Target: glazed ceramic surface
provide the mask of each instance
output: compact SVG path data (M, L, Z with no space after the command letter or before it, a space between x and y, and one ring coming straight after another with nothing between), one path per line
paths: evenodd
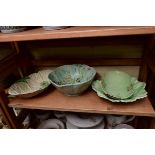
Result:
M119 115L106 115L107 127L107 128L111 128L115 127L115 126L123 123L127 123L131 121L135 118L135 116L131 116Z
M54 111L54 115L59 119L59 118L63 118L67 115L66 114L65 112L58 111Z
M36 118L43 121L44 120L46 120L50 117L51 113L50 111L42 110L34 110L34 114Z
M106 95L103 89L102 85L102 81L98 80L94 81L92 84L92 89L97 92L97 95L102 98L103 98L112 102L125 102L123 103L133 102L139 99L141 99L147 97L147 93L145 89L146 84L144 82L140 82L137 80L135 79L137 78L132 77L133 92L134 92L132 96L126 99L114 99Z
M132 78L126 73L119 71L110 71L106 73L102 80L102 84L103 90L105 94L110 95L108 96L114 98L119 99L124 99L128 98L133 95L134 91L132 83Z
M38 127L38 129L64 129L65 127L62 121L61 121L57 119L50 119L43 121Z
M9 88L8 93L13 96L27 97L31 97L36 95L44 91L51 83L51 82L48 78L48 76L51 71L52 70L44 70L40 71L38 73L34 73L28 76L21 79L16 82Z
M78 64L74 64L72 65L67 65L61 66L57 68L53 71L50 73L49 78L50 79L52 84L60 91L66 95L71 96L76 96L80 94L86 90L91 84L96 74L96 73L95 69L86 65Z
M103 121L99 124L93 127L89 128L81 128L74 125L67 121L66 124L66 128L69 129L104 129L105 127L105 122Z
M71 124L79 128L91 128L99 124L104 120L104 116L100 115L88 114L82 114L68 113L70 114L66 114L66 120Z
M46 30L58 30L63 29L69 27L67 26L44 26L42 27Z
M112 129L135 129L133 127L127 124L120 124L116 126Z
M0 29L2 33L12 33L24 31L26 28L27 27L17 26L0 26Z

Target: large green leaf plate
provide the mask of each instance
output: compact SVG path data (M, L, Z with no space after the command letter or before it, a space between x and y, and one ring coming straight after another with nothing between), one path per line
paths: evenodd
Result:
M147 97L147 93L145 89L146 84L144 82L140 82L135 78L134 77L132 78L133 84L134 93L130 98L124 99L115 99L111 98L106 95L105 94L102 86L102 82L99 80L94 81L92 84L92 88L96 93L97 91L97 95L102 98L103 98L112 102L125 102L123 103L133 102L139 99L141 99Z

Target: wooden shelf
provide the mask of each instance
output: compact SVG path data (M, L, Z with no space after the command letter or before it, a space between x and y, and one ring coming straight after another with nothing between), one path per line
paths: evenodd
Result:
M56 90L47 90L50 92L47 92L41 95L34 98L29 99L25 99L15 98L10 100L9 107L25 108L32 109L33 109L56 110L61 111L84 112L89 113L115 114L125 115L146 116L155 116L155 112L148 98L143 99L133 103L124 104L116 103L112 103L103 99L99 98L93 90L87 91L87 92L80 96L75 97L71 97L65 96L59 92L55 89Z
M53 39L68 38L77 38L88 37L107 36L128 35L147 34L154 34L155 32L155 27L151 26L127 27L106 27L102 26L98 27L87 26L84 26L80 27L72 27L60 30L48 31L47 31L42 28L38 28L21 32L9 34L6 34L0 33L0 42L18 41L35 40Z
M1 62L1 74L5 69L5 73L9 70L13 70L18 65L22 67L20 71L27 75L30 72L27 72L29 68L28 63L25 63L27 59L25 57L26 51L22 48L29 47L26 42L17 44L16 41L33 41L31 48L36 47L46 47L46 41L39 46L38 45L44 40L48 40L48 46L54 46L56 47L60 45L60 40L55 39L63 39L61 45L68 46L75 46L83 45L81 46L91 45L95 46L98 45L102 45L103 41L106 45L133 45L131 46L140 45L144 45L146 52L150 52L151 47L150 46L151 42L153 43L153 34L155 34L155 26L121 27L96 27L84 26L82 27L72 27L60 30L47 31L42 28L38 28L10 34L6 34L0 33L0 42L13 42L12 47L17 53L8 57L8 58ZM33 98L29 99L13 98L8 101L5 92L2 90L0 90L0 104L2 112L11 128L18 128L21 126L19 122L22 122L26 114L22 113L20 118L16 118L13 113L12 108L7 107L13 107L29 109L33 109L54 110L60 111L81 112L89 113L112 114L125 115L146 116L150 116L155 117L155 110L152 105L149 99L147 98L131 103L112 103L101 98L97 96L97 95L93 90L89 90L80 96L74 97L69 97L65 96L61 93L51 87L51 89L49 89L45 92ZM104 59L100 58L97 60L84 60L82 59L77 61L79 63L85 62L85 63L97 65L131 65L137 65L142 66L140 70L141 75L140 74L142 80L146 78L142 76L146 74L148 68L142 65L148 59L142 57L142 59L119 59L115 58L111 59ZM53 57L54 61L50 60L33 60L33 65L40 66L53 66L66 63L71 63L76 61L73 59L69 60L60 60L54 58ZM154 62L153 58L152 56L147 64L155 75ZM14 64L16 64L14 68L8 67ZM128 37L121 37L126 35L131 35ZM20 51L24 50L23 51L20 57ZM71 39L73 38L78 38L80 39ZM20 64L18 61L15 60L20 60ZM101 37L105 37L103 40ZM53 38L53 41L49 40ZM108 42L104 42L105 39ZM42 40L39 42L36 40ZM80 38L85 38L87 39L82 39ZM149 96L151 100L152 97Z

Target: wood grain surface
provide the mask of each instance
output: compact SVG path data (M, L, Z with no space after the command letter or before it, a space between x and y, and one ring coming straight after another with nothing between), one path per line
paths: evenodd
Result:
M0 42L18 41L35 40L55 39L66 38L76 38L89 37L108 36L130 35L145 34L154 34L155 32L155 27L153 26L137 26L128 27L130 26L120 27L122 26L116 27L112 27L106 26L108 27L100 26L93 27L91 26L83 26L81 27L72 27L60 30L47 31L42 28L38 28L30 30L26 30L22 32L14 33L10 34L6 34L0 33Z
M82 112L91 113L113 114L127 115L146 116L155 116L155 112L148 98L143 99L136 102L123 104L124 103L112 103L101 98L97 96L97 95L94 91L90 90L84 93L83 95L74 97L65 96L61 93L59 92L55 89L52 90L49 90L46 92L40 95L30 99L25 99L15 98L10 100L9 106L12 107L24 108L33 109L55 110L62 111Z

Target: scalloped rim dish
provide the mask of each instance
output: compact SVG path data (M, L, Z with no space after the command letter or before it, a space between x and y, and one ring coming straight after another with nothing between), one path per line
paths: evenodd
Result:
M105 95L104 91L103 90L101 80L97 80L92 83L92 89L96 92L99 97L103 98L112 102L125 102L123 103L133 102L139 99L141 99L147 97L147 93L145 89L146 84L143 82L139 82L136 78L132 77L133 83L134 94L129 98L125 99L113 99Z
M48 76L51 71L52 70L42 70L36 73L33 73L17 81L13 84L11 86L8 91L8 94L12 96L29 97L35 96L36 95L44 91L51 83L51 82L48 78Z

